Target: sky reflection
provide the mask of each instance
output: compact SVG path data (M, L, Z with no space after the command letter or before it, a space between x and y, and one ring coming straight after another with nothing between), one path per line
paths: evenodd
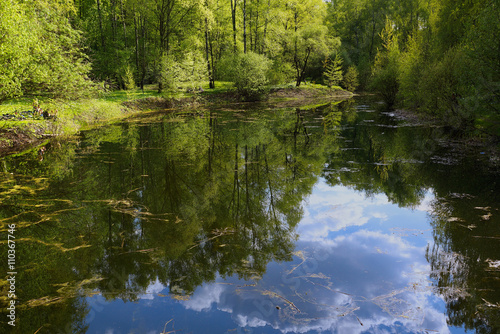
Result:
M304 217L297 229L299 236L292 263L270 263L264 276L253 281L241 281L234 277L226 279L218 277L215 282L199 287L188 300L176 300L169 297L167 288L157 281L151 284L139 302L126 305L122 301L102 302L102 311L92 313L89 332L118 334L133 331L160 333L163 329L197 333L313 333L317 332L350 333L418 333L430 332L450 333L446 320L444 302L433 293L428 277L430 267L424 256L427 244L431 242L427 211L432 196L429 192L420 206L412 210L401 208L388 202L383 194L367 198L362 194L340 186L331 187L320 181L304 206ZM110 324L110 314L121 314L120 326ZM105 327L104 322L111 331L103 332L96 329Z

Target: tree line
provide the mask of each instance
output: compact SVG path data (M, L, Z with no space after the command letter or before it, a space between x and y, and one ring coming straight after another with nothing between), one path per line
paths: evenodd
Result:
M68 1L52 0L30 1L11 0L0 3L0 63L0 101L23 94L41 90L57 96L74 98L86 94L96 88L129 89L155 83L160 92L187 86L196 90L205 81L213 89L217 80L232 81L241 93L251 98L260 95L267 85L293 84L297 86L308 80L353 90L360 84L360 89L378 92L389 106L399 105L420 110L446 119L456 128L498 131L500 58L500 41L499 0L474 0L462 1L440 0L303 0L78 0Z

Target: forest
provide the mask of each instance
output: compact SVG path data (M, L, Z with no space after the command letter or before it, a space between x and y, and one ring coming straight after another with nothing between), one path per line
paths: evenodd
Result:
M270 86L297 87L306 82L342 87L347 90L377 93L389 107L409 109L444 120L453 128L465 133L498 135L500 131L499 105L500 85L500 0L286 0L40 0L36 1L6 0L0 3L0 102L23 96L43 94L52 98L75 99L93 96L105 90L131 90L154 84L161 93L188 87L192 91L201 90L201 81L214 89L219 82L232 82L240 95L252 99L260 98Z

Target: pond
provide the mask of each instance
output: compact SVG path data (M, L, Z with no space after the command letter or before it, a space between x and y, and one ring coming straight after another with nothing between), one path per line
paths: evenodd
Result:
M364 333L496 333L500 328L500 161L479 146L452 141L443 127L408 122L365 97L302 108L272 108L264 104L206 111L148 113L120 123L85 132L71 140L54 141L23 155L0 158L0 207L3 279L2 284L2 328L9 333ZM11 317L9 292L16 294L15 323L7 324Z

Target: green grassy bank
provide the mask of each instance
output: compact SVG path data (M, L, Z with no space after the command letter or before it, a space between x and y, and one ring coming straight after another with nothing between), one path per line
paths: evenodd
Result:
M41 96L28 96L8 101L0 105L0 156L17 152L24 150L48 138L56 136L69 136L77 133L82 130L115 122L123 119L138 112L146 112L152 110L159 110L183 108L204 108L210 106L218 106L242 102L232 89L231 83L225 82L216 82L216 89L210 89L206 86L201 85L202 90L192 92L182 88L174 92L158 93L155 85L147 86L144 90L116 91L102 93L96 98L71 101L65 100L54 100ZM353 95L337 87L331 89L324 86L313 84L305 84L298 89L292 85L272 87L267 102L280 107L284 107L295 104L304 104L309 100L326 99L334 97L349 97ZM51 116L46 119L38 113L33 113L33 106L35 102Z

